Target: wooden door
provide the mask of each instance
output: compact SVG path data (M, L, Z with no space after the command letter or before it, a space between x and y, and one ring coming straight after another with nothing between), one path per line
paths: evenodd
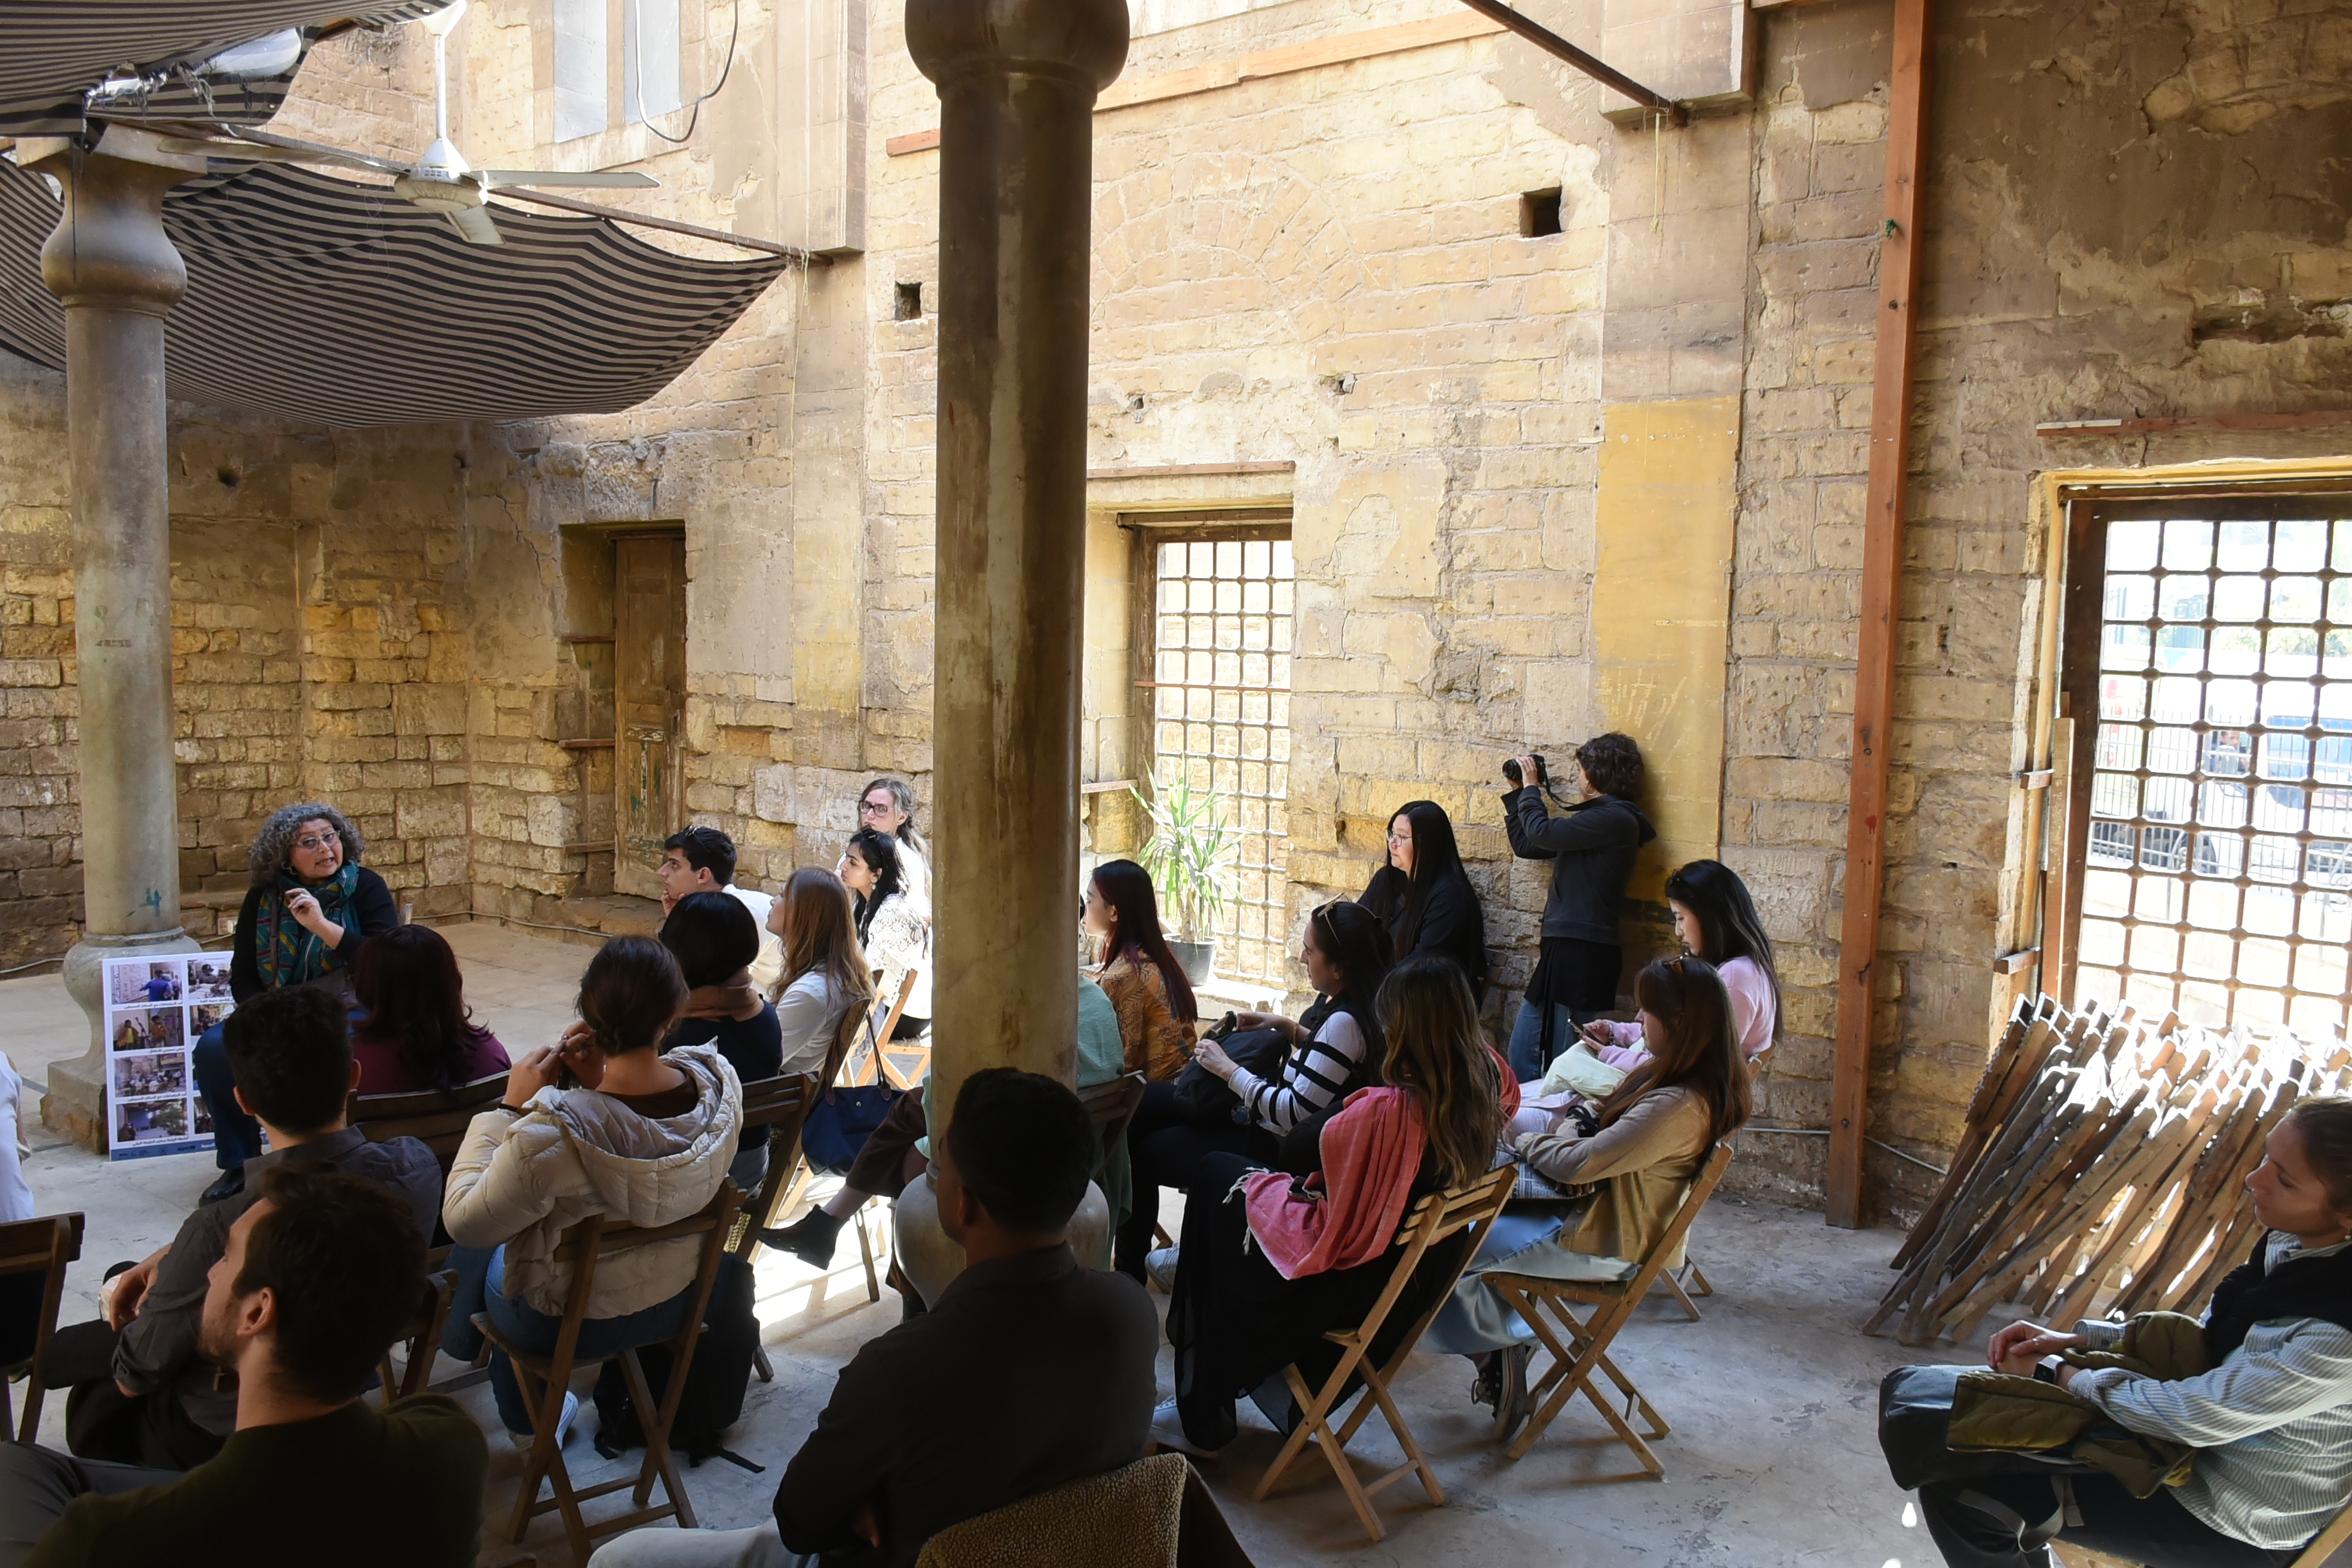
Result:
M625 534L615 538L615 891L656 899L660 890L655 873L665 839L683 825L681 750L685 690L685 561L682 534Z

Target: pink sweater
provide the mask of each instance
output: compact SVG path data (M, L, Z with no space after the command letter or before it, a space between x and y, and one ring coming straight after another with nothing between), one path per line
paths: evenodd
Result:
M1774 991L1760 964L1745 956L1729 961L1718 970L1730 996L1735 1032L1744 1057L1751 1061L1771 1045L1778 1016ZM1638 1021L1605 1023L1616 1043L1594 1047L1599 1059L1612 1066L1629 1071L1649 1058Z

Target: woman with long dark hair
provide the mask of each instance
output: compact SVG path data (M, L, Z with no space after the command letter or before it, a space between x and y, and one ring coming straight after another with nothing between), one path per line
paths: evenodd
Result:
M1504 1215L1423 1342L1425 1349L1473 1355L1481 1366L1475 1398L1496 1405L1498 1428L1507 1436L1525 1414L1525 1375L1532 1331L1480 1275L1486 1269L1542 1276L1568 1273L1595 1258L1638 1261L1670 1224L1712 1147L1743 1125L1750 1111L1750 1074L1734 1039L1730 997L1713 967L1695 957L1654 961L1638 974L1634 987L1649 1056L1597 1105L1571 1109L1548 1131L1520 1134L1513 1142L1520 1162L1556 1186L1577 1193L1583 1201L1562 1213Z
M1550 783L1538 787L1536 758L1524 755L1510 764L1520 779L1503 797L1507 833L1514 856L1554 863L1541 923L1538 962L1528 982L1507 1048L1509 1063L1523 1082L1540 1078L1552 1058L1574 1042L1576 1031L1614 1007L1623 962L1619 917L1639 849L1657 835L1635 802L1643 779L1641 755L1632 738L1613 732L1592 737L1578 747L1566 782L1577 797L1555 816L1545 804Z
M364 944L354 974L354 992L366 1015L353 1024L351 1045L361 1073L357 1092L363 1095L446 1090L508 1069L509 1054L488 1029L474 1023L463 997L461 973L455 953L446 940L430 927L411 924L394 928Z
M1676 935L1686 952L1714 966L1729 994L1735 1034L1744 1058L1753 1064L1777 1042L1780 1019L1780 989L1772 946L1747 887L1736 872L1717 860L1704 859L1688 863L1671 875L1664 886ZM1649 1055L1639 1023L1603 1021L1584 1026L1583 1033L1602 1061L1627 1070L1640 1065Z
M896 1005L908 974L912 971L916 980L891 1037L895 1041L918 1037L929 1027L931 1009L931 958L929 910L906 889L904 858L898 839L871 828L862 828L850 838L836 872L856 898L856 933L865 952L878 971L876 1007L885 1016Z
M1196 1453L1216 1452L1235 1436L1235 1399L1267 1384L1295 1362L1312 1384L1327 1375L1339 1351L1325 1333L1357 1324L1389 1282L1402 1250L1394 1237L1413 1198L1475 1181L1492 1166L1503 1118L1502 1070L1477 1021L1476 1003L1458 965L1440 954L1412 956L1386 974L1370 1017L1383 1043L1378 1086L1358 1090L1319 1130L1318 1175L1302 1183L1285 1173L1253 1171L1246 1157L1220 1152L1204 1158L1186 1215L1166 1331L1175 1352L1175 1397L1156 1412L1153 1436L1161 1445ZM1459 1251L1433 1250L1391 1312L1391 1333L1420 1318L1434 1289L1423 1281L1449 1279ZM1267 1414L1286 1427L1297 1418L1285 1386ZM1447 1246L1466 1246L1466 1232Z
M1318 1124L1356 1089L1376 1082L1385 1042L1373 1002L1391 967L1386 931L1370 913L1355 903L1337 900L1310 912L1298 956L1318 997L1298 1019L1253 1012L1236 1014L1237 1032L1272 1031L1285 1042L1278 1067L1268 1076L1244 1068L1215 1041L1204 1040L1194 1048L1193 1063L1224 1081L1240 1102L1230 1116L1201 1121L1186 1113L1171 1086L1149 1085L1129 1132L1135 1175L1134 1207L1118 1235L1118 1267L1144 1279L1158 1213L1158 1187L1195 1190L1195 1172L1207 1153L1228 1152L1307 1173L1317 1158Z
M1375 873L1358 901L1383 921L1398 963L1412 954L1433 952L1450 957L1462 968L1475 996L1482 996L1487 970L1482 904L1461 862L1451 817L1436 802L1417 799L1397 809L1388 824L1385 863Z
M1095 980L1111 1001L1118 1016L1128 1068L1155 1081L1172 1080L1184 1068L1199 1012L1190 983L1167 943L1160 923L1155 889L1148 871L1133 859L1102 861L1088 881L1084 909L1085 930L1097 942Z

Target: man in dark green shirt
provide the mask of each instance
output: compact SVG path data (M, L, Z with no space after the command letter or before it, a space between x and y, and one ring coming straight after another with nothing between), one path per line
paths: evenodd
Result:
M198 1338L203 1355L238 1375L236 1427L218 1457L183 1475L82 1460L29 1446L0 1445L0 1568L331 1561L342 1568L464 1568L475 1560L488 1455L479 1429L453 1401L427 1394L383 1413L360 1398L381 1352L407 1325L422 1289L425 1248L404 1204L381 1186L321 1167L279 1166L267 1172L261 1199L238 1217L210 1275Z

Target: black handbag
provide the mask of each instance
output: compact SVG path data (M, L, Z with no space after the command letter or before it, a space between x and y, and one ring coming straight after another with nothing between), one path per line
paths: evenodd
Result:
M1189 1063L1174 1082L1174 1094L1180 1110L1194 1124L1217 1125L1239 1121L1243 1108L1239 1098L1223 1079L1196 1063ZM1265 1079L1274 1079L1291 1043L1286 1030L1271 1028L1236 1033L1219 1038L1217 1043L1237 1065Z

